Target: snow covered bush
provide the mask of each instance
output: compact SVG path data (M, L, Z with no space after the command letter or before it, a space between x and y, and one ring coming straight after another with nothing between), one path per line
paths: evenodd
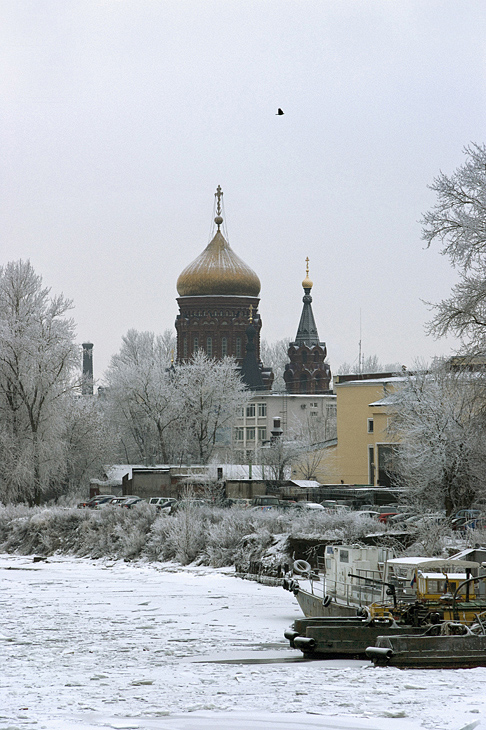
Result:
M221 567L235 564L238 560L242 539L247 535L253 531L254 519L254 513L248 510L233 509L222 511L221 520L212 524L209 528L208 532L206 548L206 556L209 564L215 567Z
M206 541L207 529L210 521L209 516L212 508L203 507L192 504L186 504L183 508L179 509L176 514L169 516L161 515L154 526L147 547L146 554L153 559L164 560L175 560L183 565L187 565L201 556L204 552Z
M335 513L273 510L261 511L198 505L189 501L173 515L159 514L153 506L145 504L129 509L111 506L99 511L57 507L46 508L21 506L0 507L0 551L47 555L56 553L101 558L160 561L175 561L185 565L195 561L216 567L235 565L244 572L248 572L251 562L274 568L291 561L287 548L288 538L336 541L359 543L367 534L387 530L373 520L348 511ZM432 529L421 535L420 553L431 554L444 547Z
M141 504L129 509L117 507L108 507L99 511L90 511L91 518L83 523L75 550L77 554L90 556L95 558L108 557L130 559L141 557L145 548L152 526L157 517L156 509L147 504Z
M68 553L77 551L77 534L80 525L91 517L83 511L59 508L28 508L20 506L0 509L0 549L6 552L17 552L26 555L36 553L43 555L50 555L56 552Z

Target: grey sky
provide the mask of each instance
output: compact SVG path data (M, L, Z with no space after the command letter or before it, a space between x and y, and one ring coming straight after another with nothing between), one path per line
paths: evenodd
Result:
M177 312L175 283L180 272L208 243L215 187L222 184L230 245L261 277L262 336L271 341L295 334L300 314L305 257L309 255L314 311L321 339L326 339L331 367L357 359L361 308L363 353L410 365L416 357L450 352L451 342L436 342L423 334L428 312L420 299L437 300L447 294L456 277L438 250L423 250L418 219L435 201L427 186L441 169L448 174L463 161L462 147L472 141L484 143L485 114L486 8L484 1L384 0L197 0L57 0L0 0L0 139L3 161L0 174L1 263L28 257L46 285L74 300L79 341L94 341L95 375L99 379L129 328L159 332L172 327Z

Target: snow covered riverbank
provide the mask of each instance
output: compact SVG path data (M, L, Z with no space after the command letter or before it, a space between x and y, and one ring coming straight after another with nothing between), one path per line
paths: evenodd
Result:
M479 727L486 708L486 668L467 670L404 671L374 668L366 662L341 661L305 662L288 647L282 633L300 613L294 598L283 590L234 578L232 570L113 562L53 556L46 562L33 563L31 557L4 555L0 557L0 597L1 607L0 648L3 668L0 683L0 729L87 730L98 728L177 730L203 728L271 730L289 728L409 730L422 727L446 730Z

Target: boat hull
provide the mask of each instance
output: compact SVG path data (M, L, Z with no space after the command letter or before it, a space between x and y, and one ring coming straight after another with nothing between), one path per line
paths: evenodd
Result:
M389 634L423 634L424 628L397 625L394 621L378 620L365 620L356 616L352 617L335 617L326 617L298 619L293 623L293 628L285 632L285 637L289 640L292 647L301 650L305 656L315 658L346 658L366 659L366 648L380 637Z
M367 647L366 654L376 666L393 666L403 668L470 668L482 666L486 666L486 635L467 634L460 636L381 636L376 639L374 646Z
M294 589L294 594L305 617L309 618L328 617L355 617L360 607L356 605L341 604L333 599L327 606L325 606L322 597L311 593L299 587Z

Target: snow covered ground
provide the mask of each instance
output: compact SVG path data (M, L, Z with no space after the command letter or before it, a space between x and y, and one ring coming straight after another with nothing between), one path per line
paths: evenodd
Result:
M290 650L282 633L300 613L294 598L283 590L236 579L231 571L160 564L105 562L54 556L46 562L33 563L32 557L0 555L0 660L0 730L92 730L109 727L119 730L278 730L411 730L417 728L456 730L486 727L486 668L467 670L403 670L373 667L366 662L350 661L302 662L300 653Z

